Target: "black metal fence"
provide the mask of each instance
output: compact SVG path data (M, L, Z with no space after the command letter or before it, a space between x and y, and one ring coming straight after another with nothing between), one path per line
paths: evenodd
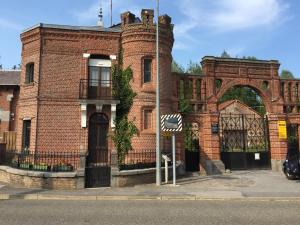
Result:
M79 98L82 99L95 99L93 100L101 99L108 100L113 99L112 90L112 81L110 80L93 80L81 79L80 82Z
M12 167L25 170L41 171L56 172L71 172L76 170L79 166L80 160L80 156L79 152L44 152L32 153L23 151L23 152L10 151L5 153L5 164Z
M122 170L131 170L138 169L155 168L156 164L156 151L157 150L154 149L150 150L143 150L133 151L129 151L122 163L119 165L119 169ZM172 159L172 155L170 151L166 151L164 150L163 149L162 154L166 155L171 159ZM170 160L169 165L173 164ZM176 159L178 159L178 155L176 155Z

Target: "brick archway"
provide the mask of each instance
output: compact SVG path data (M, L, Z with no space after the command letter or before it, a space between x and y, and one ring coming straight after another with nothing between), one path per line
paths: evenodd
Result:
M224 85L223 84L218 92L217 91L216 98L218 102L226 92L232 88L235 87L239 86L244 87L248 87L254 90L261 98L265 107L266 111L266 112L271 113L273 112L270 95L260 88L256 81L254 82L248 79L242 80L238 78L239 79L227 81Z
M176 83L173 86L178 88L174 95L178 100L176 104L178 106L180 93L190 101L193 107L194 112L189 115L189 120L194 120L198 118L200 122L199 138L200 148L200 172L206 174L215 174L224 171L224 165L221 160L220 155L220 138L218 134L212 131L212 127L219 123L218 101L229 89L235 86L245 86L255 90L261 98L267 113L270 145L272 169L279 170L286 155L287 149L287 141L278 138L278 121L285 120L285 121L300 117L295 115L288 117L285 111L289 110L292 112L300 111L300 102L298 106L295 101L300 99L300 82L291 80L289 81L281 80L278 74L280 63L274 60L253 60L210 57L203 57L202 63L203 76L197 76L190 74L177 75Z

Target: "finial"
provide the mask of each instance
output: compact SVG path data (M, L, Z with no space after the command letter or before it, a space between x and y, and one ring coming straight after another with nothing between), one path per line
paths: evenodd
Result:
M103 14L102 5L102 1L100 1L100 9L98 17L99 17L99 20L97 24L98 26L103 27L104 26L103 21Z

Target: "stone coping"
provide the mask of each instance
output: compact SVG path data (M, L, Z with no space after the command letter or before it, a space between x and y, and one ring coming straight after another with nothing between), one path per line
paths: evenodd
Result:
M148 169L143 169L127 170L123 170L119 171L119 170L114 171L113 175L125 176L136 175L141 174L145 174L155 172L155 168L146 168Z
M136 175L143 174L152 173L156 172L156 168L139 169L131 170L122 170L116 169L115 172L112 167L112 171L114 171L112 174L115 176L125 176ZM163 165L161 168L162 173L163 172L165 171L165 167ZM171 170L172 168L172 166L170 166L169 165L168 170ZM176 170L178 167L178 165L176 165Z
M72 172L45 172L37 171L23 170L14 168L7 166L0 166L0 170L4 171L8 173L18 175L31 177L48 178L72 178L80 176L84 176L83 175L82 173Z

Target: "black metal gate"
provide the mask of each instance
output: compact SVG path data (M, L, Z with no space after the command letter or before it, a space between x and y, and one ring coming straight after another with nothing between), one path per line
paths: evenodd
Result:
M85 188L98 187L106 187L110 186L110 175L111 171L110 164L110 155L108 151L108 145L107 136L109 120L104 114L100 113L96 113L91 116L89 123L89 127L88 146L89 150L88 155L86 160L85 179Z
M188 123L184 124L184 134L185 154L185 163L186 171L190 172L194 172L199 171L200 157L199 137L199 130L198 125L197 123L193 123L189 124Z
M294 155L299 154L299 143L298 128L298 124L287 124L287 134L288 140L287 138L288 150L288 154Z
M220 127L221 158L224 164L226 169L236 170L241 169L270 169L270 162L269 139L267 119L257 115L253 114L221 114L219 119Z

